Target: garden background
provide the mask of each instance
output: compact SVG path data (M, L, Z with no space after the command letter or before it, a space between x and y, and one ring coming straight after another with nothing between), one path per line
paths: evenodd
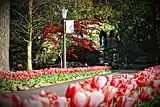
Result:
M57 1L53 0L17 0L13 1L9 0L0 0L0 72L0 101L0 106L13 107L48 106L76 106L105 106L110 107L114 106L119 107L130 107L134 106L139 107L145 106L149 107L158 106L160 98L160 66L158 65L160 60L159 54L160 16L160 3L156 0L83 0L61 0ZM62 56L64 26L61 11L63 7L67 8L68 10L67 20L74 20L74 32L70 34L67 34L67 68L61 68L63 59ZM140 68L146 68L139 71L133 66L138 64ZM135 68L125 70L121 68ZM114 68L120 68L115 71ZM148 68L147 66L153 66Z

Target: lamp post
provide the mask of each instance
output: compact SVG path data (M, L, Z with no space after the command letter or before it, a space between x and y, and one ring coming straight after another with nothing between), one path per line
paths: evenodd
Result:
M64 22L64 29L63 42L63 68L67 68L66 61L66 23L65 18L66 20L68 10L64 8L62 10L62 15Z

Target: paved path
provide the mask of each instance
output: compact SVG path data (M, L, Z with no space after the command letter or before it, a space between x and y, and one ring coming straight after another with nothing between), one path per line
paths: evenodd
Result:
M44 90L48 92L54 92L59 96L65 96L65 93L67 89L69 84L85 80L83 79L79 79L81 80L76 80L68 82L56 84L51 86L43 87L35 89L33 89L25 91L20 91L7 93L7 94L14 95L18 95L21 99L25 99L29 97L33 94L39 94L41 90ZM115 75L120 75L125 73L132 74L133 74L139 71L140 70L112 70L112 74ZM87 79L86 77L85 79Z

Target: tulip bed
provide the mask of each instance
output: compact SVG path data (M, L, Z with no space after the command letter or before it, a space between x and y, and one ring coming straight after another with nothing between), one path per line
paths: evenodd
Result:
M0 72L0 92L5 91L14 91L23 90L27 90L31 88L38 88L44 86L52 85L56 83L73 80L76 79L84 78L90 76L105 74L110 73L112 72L108 69L111 67L105 66L94 66L92 67L80 67L74 68L62 69L54 68L46 69L36 70L28 72L24 71L14 72Z
M95 76L82 82L79 82L72 84L69 85L66 93L66 97L61 97L56 95L55 93L42 91L39 95L33 95L29 98L25 100L21 101L20 100L17 96L8 96L3 94L0 96L3 100L4 102L6 101L10 101L10 105L17 107L21 104L21 107L157 107L160 103L160 66L154 66L156 67L151 67L135 74L134 75L124 74L120 76L109 75L105 76Z

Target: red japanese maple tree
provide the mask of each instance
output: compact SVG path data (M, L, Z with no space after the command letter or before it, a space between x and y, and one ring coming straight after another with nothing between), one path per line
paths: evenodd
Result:
M78 57L74 52L76 49L77 51L79 47L81 47L89 51L95 51L97 48L95 43L92 39L91 41L91 35L89 35L88 30L100 30L99 28L95 27L90 27L87 25L92 25L92 24L100 26L102 25L102 22L94 19L95 20L79 20L74 22L74 33L70 34L72 35L67 36L67 56L71 56L75 58L79 58ZM42 36L43 43L51 43L52 46L50 46L52 51L56 51L59 50L58 53L60 57L62 54L62 49L63 35L63 31L64 29L62 25L61 25L58 27L52 25L52 21L49 20L47 26L41 30L43 37ZM83 37L84 34L87 37Z

